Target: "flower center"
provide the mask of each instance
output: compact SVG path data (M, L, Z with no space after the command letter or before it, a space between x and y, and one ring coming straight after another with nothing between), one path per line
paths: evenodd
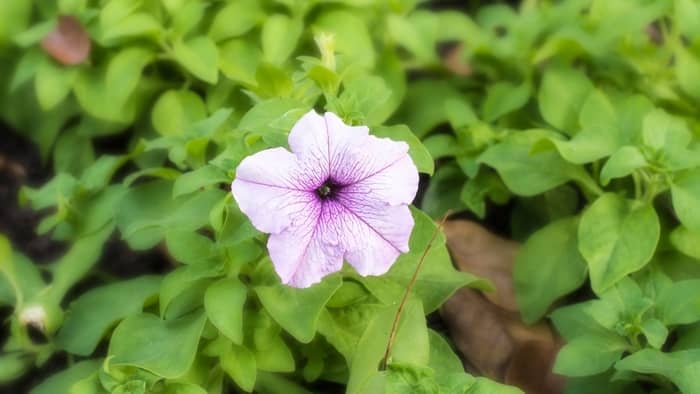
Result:
M337 195L337 193L341 188L341 186L330 179L328 179L319 187L315 191L317 196L323 200L331 199Z

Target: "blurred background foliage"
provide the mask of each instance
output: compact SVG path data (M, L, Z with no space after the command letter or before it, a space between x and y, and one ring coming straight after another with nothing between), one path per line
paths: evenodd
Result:
M312 391L510 393L519 390L466 374L448 339L425 319L463 286L494 291L490 282L454 269L442 235L431 248L405 309L388 370L378 370L397 305L436 227L433 221L453 209L522 244L511 277L520 314L527 324L550 318L566 342L553 369L568 378L566 393L699 392L700 350L700 166L698 106L700 95L700 4L694 0L525 0L517 3L342 0L211 1L197 0L6 0L0 3L0 117L9 128L34 142L51 179L20 189L19 203L43 213L35 231L65 245L65 254L40 265L3 237L0 243L0 305L8 305L7 336L0 358L0 382L11 383L40 369L61 371L34 387L34 393L216 393L234 390L291 393ZM374 135L406 141L425 183L416 208L411 248L385 276L363 278L347 269L311 289L297 290L281 286L265 254L264 237L252 228L227 192L238 163L250 153L285 144L291 125L310 108L336 112L348 123L368 125ZM116 237L134 251L166 255L166 267L112 274L103 268L116 263L104 247Z

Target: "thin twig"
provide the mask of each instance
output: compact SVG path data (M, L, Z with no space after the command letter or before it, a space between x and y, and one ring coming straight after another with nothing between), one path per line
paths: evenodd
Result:
M398 328L398 325L409 294L415 283L420 270L424 262L426 257L432 246L434 241L442 228L447 218L452 213L449 209L443 217L434 231L431 238L422 255L404 293L393 321L387 346L379 370L382 371L386 370L389 357L391 352Z

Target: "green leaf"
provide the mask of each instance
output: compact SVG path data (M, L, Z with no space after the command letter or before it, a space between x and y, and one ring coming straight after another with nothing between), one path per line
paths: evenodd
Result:
M593 90L584 102L579 119L581 126L581 131L570 140L549 139L556 146L563 158L572 163L583 164L591 162L610 155L618 149L622 142L618 125L618 120L613 105L602 91Z
M556 328L563 338L569 341L582 337L593 335L606 337L607 336L619 337L611 331L619 318L618 311L614 310L607 302L600 300L589 300L589 301L561 307L553 311L550 315L550 317Z
M321 313L318 325L318 330L324 337L345 359L348 364L351 362L359 341L368 324L379 311L383 310L384 306L373 303L367 302L355 302L340 308L328 308ZM345 280L344 286L350 281ZM342 288L336 294L342 292Z
M409 85L406 96L397 114L419 138L423 138L430 131L440 124L448 120L445 103L450 100L464 100L461 93L451 84L447 81L443 80L429 79L421 79Z
M615 364L615 368L620 371L632 371L644 374L658 374L666 377L678 386L682 393L694 393L700 391L700 380L697 379L697 375L700 371L700 353L697 349L686 351L682 351L666 353L653 349L642 349L621 360Z
M489 197L498 204L505 203L511 196L498 175L492 171L480 171L476 176L469 179L464 184L460 192L460 199L466 206L470 210L480 218L483 219L486 214L486 198ZM545 194L540 196L545 197L555 193L545 192ZM510 222L514 223L517 220L515 214ZM553 205L552 208L559 208L559 205ZM528 223L534 224L534 222L528 220Z
M661 320L667 325L686 324L693 323L700 320L700 280L696 279L684 280L675 283L660 294L657 301L657 305L660 315Z
M221 368L227 373L240 388L247 392L252 392L256 382L257 372L255 355L244 346L240 346L233 344L231 349L220 357Z
M273 146L277 146L286 144L288 133L299 118L308 111L308 107L293 99L279 98L275 98L260 102L253 107L243 116L238 125L239 130L250 132L261 135L265 142Z
M209 36L215 41L222 41L228 38L239 36L244 34L261 22L265 16L258 2L254 0L238 0L240 1L230 2L217 13L211 25L209 32Z
M700 6L692 0L678 0L674 2L674 20L678 29L681 33L694 39L697 39L700 35Z
M389 138L393 140L406 142L409 147L409 154L411 157L419 172L425 173L429 175L433 175L434 169L434 161L427 149L415 135L411 131L406 125L395 125L393 126L381 126L372 128L371 133L378 137Z
M204 388L197 384L191 383L169 383L166 387L163 394L208 394L208 391Z
M173 229L166 233L165 238L167 249L170 254L175 260L184 264L191 264L206 263L212 256L214 252L214 242L206 236L202 235L195 231L184 231L177 229Z
M162 317L168 318L180 316L200 307L205 297L205 292L211 283L213 278L217 277L223 273L223 265L221 261L211 260L196 264L180 267L170 273L164 278L160 291L160 313Z
M529 82L524 82L518 85L506 81L494 83L488 87L485 99L481 111L483 119L488 122L492 122L508 114L521 108L527 104L531 94L531 87Z
M235 344L241 345L243 341L243 332L244 306L247 295L247 289L245 285L236 278L225 278L211 285L207 290L204 297L204 303L206 312L209 319L223 334Z
M78 134L77 129L72 129L64 132L59 135L55 143L53 157L54 170L59 173L68 173L77 176L81 175L82 171L93 163L94 159L94 153L92 145L88 137Z
M90 166L86 168L81 177L80 182L85 189L89 191L98 191L108 185L111 179L118 169L128 161L129 157L125 155L100 155Z
M184 36L196 27L201 21L204 16L205 11L209 5L200 1L188 1L173 14L172 26L175 32L180 36Z
M680 89L692 97L696 99L700 98L700 81L696 77L700 72L700 61L697 56L689 51L682 45L675 45L676 51L674 65L674 70Z
M5 237L0 234L0 304L9 305L15 305L20 300L31 299L43 289L46 285L43 280L40 272L35 263L25 256L17 252L13 252L9 242Z
M299 289L280 284L272 286L258 286L254 288L262 305L276 322L296 339L303 343L308 343L314 338L318 321L323 308L334 293L342 284L340 276L331 276L320 283L305 289Z
M109 61L105 74L104 81L104 86L110 100L119 107L123 107L131 95L136 90L141 79L142 71L147 64L154 58L154 52L150 49L144 47L132 46L124 49L115 54Z
M273 372L293 372L295 369L295 359L290 349L281 336L278 335L273 337L266 343L266 347L262 349L257 346L255 353L255 358L258 370Z
M261 394L274 394L278 393L293 394L313 394L311 392L290 378L280 374L268 373L259 371L257 380L255 390Z
M261 36L263 54L266 61L275 64L281 64L285 62L293 52L297 45L303 30L302 21L298 18L292 18L283 14L275 14L268 17L263 26Z
M682 172L675 176L671 185L671 191L673 207L678 218L683 225L692 231L700 232L700 210L697 209L700 203L700 169L694 169Z
M224 191L217 189L211 189L187 196L172 199L172 181L160 180L140 184L129 189L120 202L116 214L116 221L124 239L129 243L130 247L141 250L153 247L160 241L169 228L177 228L181 231L194 231L208 224L208 213L215 204L225 195Z
M429 357L429 366L433 368L438 375L443 374L460 373L464 373L464 368L461 361L445 338L435 331L431 329L428 329L430 350Z
M578 232L579 250L587 261L593 289L597 294L601 294L627 275L640 269L648 263L656 249L660 234L660 226L658 217L653 206L627 200L616 194L607 193L601 196L583 213Z
M382 78L374 76L364 76L344 83L344 89L339 98L336 100L329 102L328 109L340 115L343 119L352 121L352 123L356 123L365 124L371 126L379 125L391 114L384 112L382 107L392 95L392 93Z
M173 48L173 55L178 62L196 77L210 84L216 84L218 77L218 50L214 42L209 38L205 36L198 36L186 41L180 40L175 41Z
M464 152L464 149L458 142L454 135L441 133L439 134L433 134L423 139L423 144L433 159L438 160L442 158L454 157L459 155Z
M108 224L111 226L115 215L115 209L127 189L127 188L119 184L112 184L101 191L97 194L86 199L81 202L83 208L81 214L75 224L75 233L76 237L86 236L94 233L98 231Z
M347 385L347 393L363 392L363 387L366 381L376 373L380 362L384 355L388 342L392 324L396 315L397 305L384 308L368 325L359 342L350 366L350 374ZM427 364L429 356L429 336L421 303L410 297L406 303L400 319L389 362L394 363L408 363L420 365Z
M469 102L464 99L447 99L444 104L445 112L448 120L453 129L457 129L470 126L477 124L479 120L474 110Z
M153 15L146 12L136 12L112 22L106 23L103 20L103 15L108 12L110 7L106 6L102 10L100 17L102 33L98 40L106 46L113 46L123 40L134 37L143 37L156 38L161 32L163 28ZM113 1L106 4L121 3L118 1Z
M647 162L644 156L638 148L634 146L624 146L611 155L601 170L600 177L601 184L604 186L608 185L611 179L619 178L630 175L636 170L647 166Z
M226 42L219 47L219 66L222 72L225 76L233 81L249 85L256 85L256 71L262 56L260 49L247 40L239 39L233 39Z
M139 7L139 2L134 0L112 0L102 8L99 17L100 24L103 28L110 25L116 24L135 11Z
M204 187L212 185L231 182L231 180L220 168L210 165L206 165L195 170L184 174L176 179L173 188L173 198L192 193Z
M534 234L527 240L518 254L513 271L514 282L518 304L524 321L528 323L535 322L544 315L551 304L557 299L581 286L587 277L586 263L577 248L577 232L578 220L574 218L566 218L551 223Z
M423 211L435 219L439 219L449 210L460 210L467 207L461 200L461 192L460 188L465 184L466 178L461 169L455 163L447 163L438 167L430 181L422 201L421 207Z
M154 106L151 115L151 119L153 126L158 133L165 136L172 135L180 135L186 132L192 124L206 117L206 109L203 101L200 96L189 90L168 90L159 97Z
M657 319L647 319L642 325L641 329L644 334L646 338L648 343L655 348L660 349L663 345L668 337L669 331L663 323Z
M173 379L183 376L188 370L194 361L199 340L206 320L203 312L198 311L177 319L164 321L151 314L141 314L128 317L119 324L113 333L108 353L109 360L111 366L132 366L144 369L152 373L167 379Z
M581 168L565 161L555 150L532 152L533 147L539 140L553 136L552 134L544 130L535 129L511 134L500 143L489 148L479 157L478 161L495 168L508 188L516 194L527 196L536 195L560 185L570 180L583 178L587 176Z
M383 392L387 394L412 393L437 393L439 390L434 374L436 373L430 368L411 364L401 364L395 363L389 365L387 371L383 372L379 375L385 379L383 391L376 390L379 392ZM364 388L364 391L375 391L374 388L377 383L374 376Z
M14 352L12 353L0 354L0 384L5 385L19 379L32 368L33 361L30 356L29 356L23 352Z
M540 111L544 119L550 124L569 136L574 135L578 125L578 115L584 101L593 87L589 79L580 71L569 67L551 66L545 71L539 91L537 99Z
M131 122L135 114L136 107L133 100L125 103L119 103L115 97L114 101L110 96L110 91L105 82L103 76L103 70L93 69L79 73L74 84L74 94L81 108L88 114L97 119L121 124Z
M63 324L55 339L58 346L71 353L83 356L90 355L94 350L108 329L119 320L140 312L148 299L158 294L161 278L157 276L145 276L96 288L82 295L76 300L71 303Z
M610 337L598 337L584 336L573 340L562 347L557 356L555 364L553 369L555 373L573 377L594 375L603 372L612 366L620 357L627 346L623 340Z
M29 394L45 394L68 393L72 393L71 389L73 385L93 374L99 370L101 362L100 360L89 360L85 361L79 362L66 369L51 376L36 387L31 390Z
M679 251L686 255L700 260L700 233L690 230L684 226L679 226L671 232L670 237L671 244Z
M57 19L51 19L35 24L26 30L19 32L12 37L12 42L22 48L27 48L38 43L57 26ZM28 14L31 14L31 6L29 10Z
M660 109L656 109L647 114L643 120L643 129L642 133L644 144L656 151L666 148L680 147L684 147L691 141L691 133L688 129L683 119L672 116Z
M34 4L30 1L22 0L16 1L8 1L0 3L0 47L4 48L9 41L19 33L26 29L31 19L33 7Z
M273 98L280 97L289 97L294 87L294 84L290 75L284 70L269 63L263 62L257 68L255 75L257 86L256 92L263 97L269 97Z
M65 67L60 66L50 59L45 59L38 67L36 71L35 82L35 89L38 101L43 110L49 110L54 108L67 97L71 90L74 81L77 74L75 68Z
M688 393L696 392L700 391L700 382L697 378L698 374L700 374L700 362L697 362L695 357L695 361L681 368L675 376L668 377L678 386L681 392Z
M104 244L113 232L114 226L110 224L103 227L92 234L86 235L74 241L69 250L60 258L52 264L52 281L49 292L55 302L59 302L68 291L68 290L85 276L95 264L101 256Z

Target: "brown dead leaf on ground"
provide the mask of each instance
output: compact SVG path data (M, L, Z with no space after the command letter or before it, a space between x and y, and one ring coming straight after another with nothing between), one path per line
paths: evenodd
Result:
M41 42L41 47L54 59L64 65L77 65L82 63L88 58L91 48L91 43L89 35L77 19L72 16L59 16L56 27L43 38Z
M479 225L473 222L462 220L455 220L444 223L444 231L447 238L447 244L455 264L459 270L472 273L490 280L496 286L496 291L486 294L486 298L493 303L509 311L518 311L512 279L513 264L519 246L517 242L501 238L489 232Z
M544 322L529 327L522 322L518 313L512 281L512 271L515 257L519 244L494 235L475 223L462 220L448 221L444 226L448 247L455 263L460 270L467 271L488 279L494 283L496 291L486 294L466 288L459 291L444 304L440 312L450 330L451 336L470 370L501 382L517 386L529 394L553 394L562 393L565 381L562 377L551 372L556 355L562 343L550 326Z
M464 49L464 44L460 42L450 46L443 52L441 57L444 65L450 71L459 76L468 77L472 75L473 71L472 67L467 63L465 61L463 57Z

